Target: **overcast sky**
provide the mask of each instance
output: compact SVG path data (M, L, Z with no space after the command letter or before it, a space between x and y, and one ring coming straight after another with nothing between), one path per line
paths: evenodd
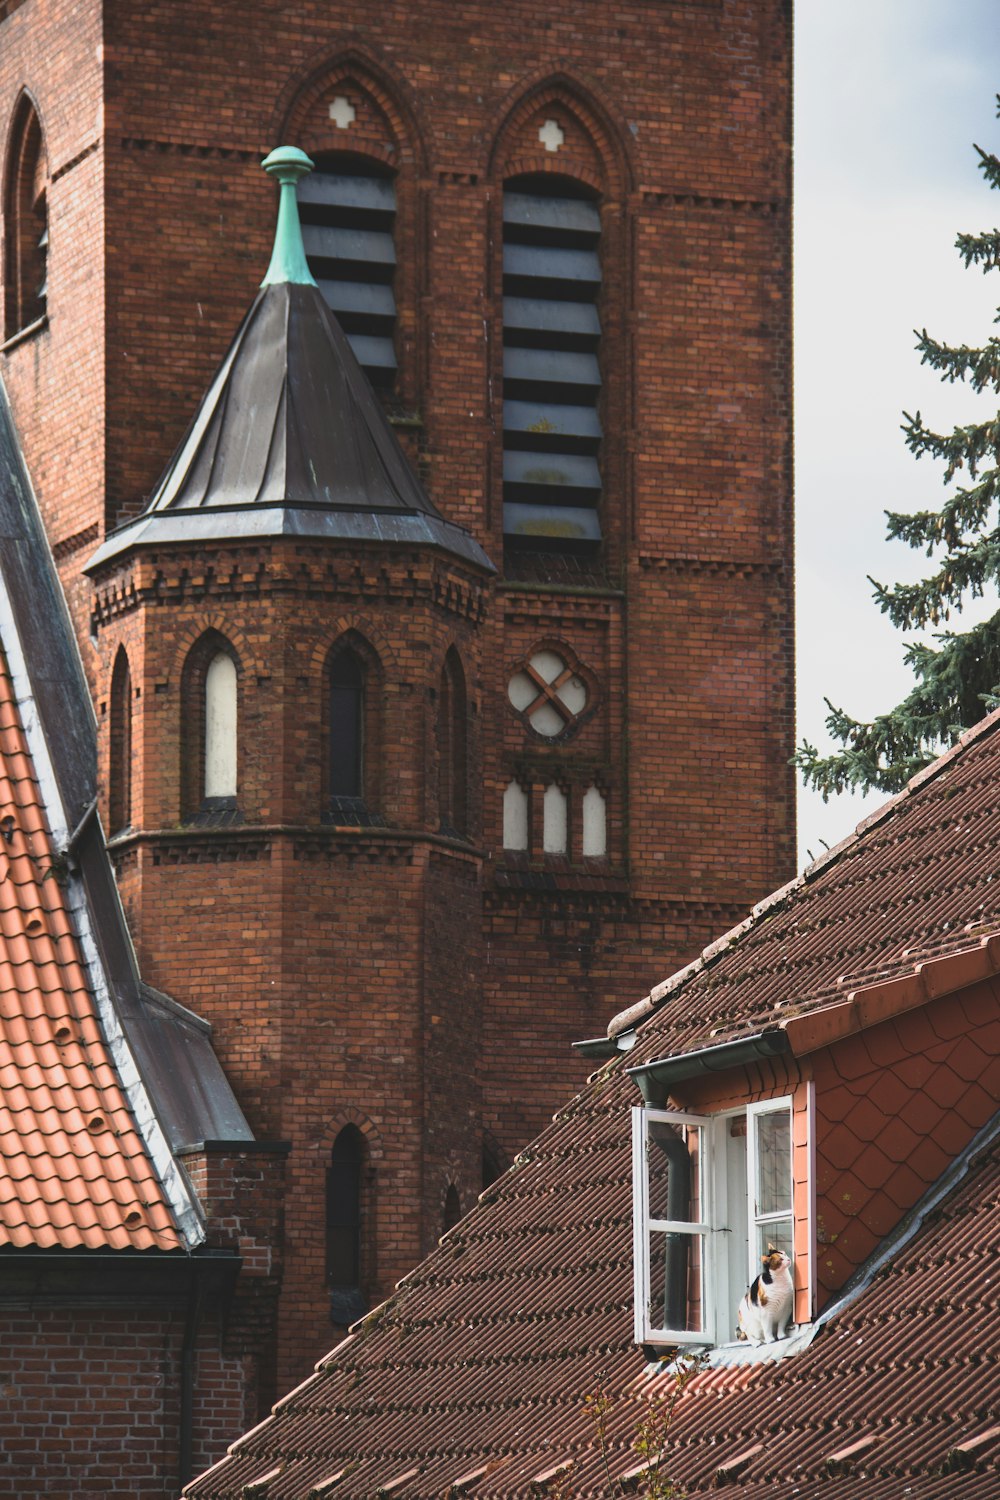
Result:
M982 409L963 386L943 386L914 353L914 327L950 343L981 343L988 335L1000 301L1000 274L965 270L953 246L957 231L977 232L1000 224L1000 195L984 185L972 142L1000 153L995 97L1000 90L1000 0L796 0L796 407L799 735L825 744L823 694L859 718L887 709L905 694L913 680L902 664L903 640L872 603L868 572L884 581L921 576L927 561L899 543L886 544L883 510L938 506L946 494L939 466L910 456L900 431L901 412L919 410L938 430L976 419ZM825 805L816 795L799 791L800 861L842 838L881 797L843 796Z

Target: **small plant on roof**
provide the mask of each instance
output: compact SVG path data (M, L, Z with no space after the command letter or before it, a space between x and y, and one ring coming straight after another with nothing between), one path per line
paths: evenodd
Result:
M602 1385L584 1398L593 1422L604 1473L603 1493L609 1497L637 1496L641 1500L683 1500L687 1491L666 1472L670 1430L677 1403L689 1383L705 1366L705 1356L677 1355L661 1365L661 1372L654 1377L655 1390L643 1403L645 1409L637 1426L631 1447L638 1460L616 1476L613 1472L609 1419L620 1398L611 1397ZM569 1500L573 1493L568 1474L558 1500Z

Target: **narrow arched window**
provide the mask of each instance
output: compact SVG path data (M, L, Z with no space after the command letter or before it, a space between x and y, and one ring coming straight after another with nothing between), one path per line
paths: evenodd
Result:
M131 821L132 717L131 684L129 664L124 647L120 647L115 657L110 690L109 761L109 823L112 834L128 827Z
M453 649L448 651L442 671L440 687L437 737L438 741L439 815L442 831L465 835L467 829L468 772L467 757L468 734L466 689L463 670L457 653Z
M591 785L587 790L582 800L583 822L582 851L585 858L604 858L607 853L607 809L605 797L597 786Z
M364 765L365 671L362 662L352 650L345 649L335 656L329 671L329 791L332 804L341 799L362 799L364 795Z
M204 690L204 772L203 795L207 802L235 801L237 793L237 765L238 701L236 665L228 653L220 651L210 658L205 675Z
M396 304L394 286L396 259L394 240L396 196L391 170L369 158L336 153L316 157L316 169L299 181L298 196L307 261L327 304L336 315L357 358L374 386L383 391L393 391L397 370L395 344ZM337 101L350 109L348 100Z
M600 213L592 192L572 179L542 174L509 179L505 184L503 203L504 474L504 538L507 551L593 552L602 540L598 509L601 495L599 402L601 387L599 360Z
M442 1234L446 1234L459 1221L462 1216L461 1204L458 1192L454 1184L450 1183L447 1190L443 1207L442 1222Z
M517 852L527 851L529 843L529 801L527 791L513 778L504 790L503 799L503 848L508 851Z
M568 799L564 790L557 784L553 782L546 787L543 797L543 849L546 854L566 855L568 849Z
M26 94L18 106L12 127L4 194L4 277L5 337L10 337L40 319L46 312L47 300L48 207L47 203L48 169L42 129L37 113Z
M347 1125L336 1136L326 1174L326 1281L331 1297L331 1319L337 1323L347 1323L364 1312L362 1251L363 1239L363 1205L365 1154L364 1137L355 1125Z

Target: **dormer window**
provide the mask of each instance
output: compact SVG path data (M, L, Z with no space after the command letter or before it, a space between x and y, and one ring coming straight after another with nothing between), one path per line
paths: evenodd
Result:
M784 1096L748 1105L745 1110L706 1115L646 1107L633 1110L635 1337L637 1343L661 1346L713 1346L735 1342L739 1301L761 1270L761 1257L773 1246L796 1261L796 1218L792 1163L792 1098ZM801 1266L795 1283L804 1284Z

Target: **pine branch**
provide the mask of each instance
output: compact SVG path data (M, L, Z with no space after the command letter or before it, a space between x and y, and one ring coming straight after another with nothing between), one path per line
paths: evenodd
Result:
M978 393L989 387L1000 392L1000 339L992 336L983 348L977 349L966 346L951 346L937 342L924 330L914 330L918 341L916 347L921 354L921 362L942 373L942 378L951 382L968 380L971 388Z
M962 634L942 634L938 649L914 642L906 647L905 660L919 681L911 691L892 711L867 722L855 720L827 699L827 731L843 748L824 757L805 739L794 753L793 764L801 771L805 784L816 788L825 799L849 789L877 789L891 794L901 789L908 780L1000 702L1000 615L998 611L990 620Z
M870 578L876 602L896 628L920 628L945 622L968 601L983 596L987 586L1000 584L1000 531L995 530L984 536L961 544L949 553L937 571L917 583L898 583L890 588Z
M907 445L918 458L925 453L946 463L946 470L943 482L948 484L957 472L967 468L971 478L975 478L984 458L988 457L995 463L1000 442L1000 413L986 421L966 427L957 427L949 434L936 434L924 425L919 412L912 418L904 412L904 432Z

